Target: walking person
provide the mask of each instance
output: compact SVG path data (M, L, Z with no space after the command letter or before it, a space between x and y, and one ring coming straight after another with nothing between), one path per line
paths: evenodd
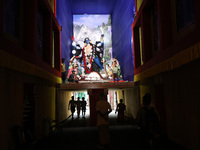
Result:
M99 137L99 143L98 148L103 149L105 147L110 146L111 142L110 144L110 139L109 122L109 113L112 111L111 106L107 101L106 97L102 92L99 96L99 100L96 103L97 120L98 133Z
M76 102L77 114L78 118L80 118L80 114L81 104L80 98L79 96Z
M117 120L118 122L123 124L124 122L124 113L126 109L126 105L123 103L123 99L120 99L120 103L118 103L116 109L115 113L118 112Z
M76 105L74 100L74 96L72 96L70 102L69 100L68 110L71 110L72 115L71 113L72 117L72 121L74 118L74 114Z
M85 118L86 108L87 102L85 101L85 97L82 97L81 107L82 109L82 118L86 119Z

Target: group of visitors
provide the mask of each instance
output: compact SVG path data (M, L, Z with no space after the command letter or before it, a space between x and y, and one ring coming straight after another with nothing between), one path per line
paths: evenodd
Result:
M72 119L74 119L74 113L76 109L77 111L77 115L79 119L80 117L80 112L82 109L82 118L86 119L85 118L86 108L87 102L86 102L84 97L82 97L82 101L80 101L80 97L78 97L77 101L74 100L74 96L72 96L70 102L69 100L68 110L71 110L72 115Z

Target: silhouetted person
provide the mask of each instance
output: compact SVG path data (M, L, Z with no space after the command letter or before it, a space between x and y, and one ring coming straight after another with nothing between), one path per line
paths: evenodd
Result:
M118 112L118 115L117 120L119 123L123 123L124 121L124 111L126 110L126 106L123 102L123 99L120 99L120 103L118 103L116 109L115 113Z
M80 114L81 104L80 98L79 96L76 102L77 114L78 118L80 118Z
M82 97L81 107L82 109L82 117L85 118L86 108L87 102L86 102L84 97Z
M160 127L159 118L157 113L154 108L150 106L151 102L151 95L148 93L143 96L143 107L139 110L137 115L136 120L140 128L140 129L142 136L142 150L148 150L153 149L153 144L156 138L158 138L160 134Z
M66 78L67 74L65 66L65 58L62 58L61 65L61 73L62 79L62 83L65 83Z
M74 114L76 105L74 100L74 96L70 97L73 98L69 101L68 110L71 110L72 116L72 121L74 118Z
M109 120L108 122L109 117L108 116L111 111L112 111L111 106L107 100L103 93L102 92L99 96L99 98L97 102L96 103L97 120L98 133L99 137L99 143L98 147L101 148L103 148L107 146L110 146L110 141L109 124Z

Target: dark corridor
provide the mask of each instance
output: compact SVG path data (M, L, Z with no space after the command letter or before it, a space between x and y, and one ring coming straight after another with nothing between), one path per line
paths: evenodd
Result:
M98 150L98 134L97 127L93 127L89 126L89 117L86 117L86 119L78 118L80 119L76 118L72 121L69 117L63 124L63 128L61 133L60 131L60 133L56 131L43 139L37 142L34 147L34 150L39 150L37 149L46 150ZM110 120L109 118L110 126L111 144L112 144L110 148L103 148L106 149L112 150L119 149L127 150L131 149L138 150L142 150L141 145L141 136L140 132L132 119L128 118L126 118L125 123L122 125L117 123L117 120L116 115L110 115ZM173 149L180 150L184 150L184 149L175 144L168 140L164 137L162 137L157 141L157 145L156 145L158 150L169 150Z

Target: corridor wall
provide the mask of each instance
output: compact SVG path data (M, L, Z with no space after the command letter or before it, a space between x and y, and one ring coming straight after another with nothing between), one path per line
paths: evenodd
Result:
M44 80L40 78L36 79L36 97L35 116L35 123L36 127L35 136L39 139L42 137L47 136L49 133L49 125L48 123L44 121L44 117L48 117L54 120L56 119L56 100L55 102L56 92L55 83L52 83L46 80Z
M48 5L48 1L38 0L20 1L1 1L0 10L1 10L0 21L1 22L0 29L0 37L1 41L0 48L0 113L1 122L0 127L1 128L0 135L0 150L12 150L17 149L14 136L17 136L12 131L15 126L28 128L35 139L38 140L47 135L48 126L45 125L44 118L46 116L55 119L55 84L61 82L60 74L60 62L58 61L53 68L52 65L52 55L55 55L57 59L60 60L60 53L58 44L59 39L54 37L54 54L52 51L52 29L57 36L59 32L59 27L50 6ZM18 14L16 18L13 12L17 9ZM14 17L17 23L11 23ZM9 32L14 29L17 34ZM9 27L9 30L3 27ZM5 17L8 21L4 21ZM30 87L26 85L32 85ZM12 8L12 6L16 7ZM8 12L10 13L3 13Z
M118 90L117 93L117 101L119 104L120 100L120 99L124 99L123 91L122 90Z
M56 17L60 25L61 27L62 25L61 38L61 58L65 58L66 70L68 67L70 58L71 58L71 48L72 41L71 37L73 36L73 16L71 11L70 4L68 0L58 0L57 3L56 8L57 6L56 13Z
M24 73L13 70L6 68L0 67L0 78L4 80L0 80L0 100L1 98L0 105L0 113L1 121L0 128L2 129L0 133L0 147L6 150L10 150L15 149L14 141L13 137L12 130L15 125L22 127L24 126L24 114L25 98L24 83L29 83L35 85L35 91L34 103L35 101L34 128L35 133L33 136L37 139L41 138L48 134L48 125L44 121L45 116L55 119L55 82L40 78Z
M200 59L195 61L170 72L166 72L163 76L164 90L164 99L166 114L168 137L173 141L189 150L195 150L200 149L200 122L199 117L200 119L200 110L199 112L200 104L199 100L200 82L200 72L198 68L200 67Z
M139 87L136 87L132 88L128 88L124 89L124 96L126 107L126 115L129 117L136 118L138 110L139 110L139 98L140 100L139 95L140 95L139 91Z
M56 116L57 120L59 120L61 122L68 118L71 114L71 110L68 110L68 106L69 102L71 99L72 92L70 91L57 89L56 92Z
M199 119L200 117L199 106L200 108L199 97L200 86L199 88L200 81L199 77L200 73L199 69L195 69L200 67L200 60L197 60L171 71L164 72L158 75L148 78L144 79L140 81L140 92L141 100L146 92L150 93L152 97L152 104L158 112L160 118L162 130L163 134L166 134L170 140L179 145L189 150L196 150L200 148L199 142L200 140L199 132L200 123ZM159 98L155 95L162 95ZM159 90L156 90L157 85L159 88Z
M132 36L132 32L131 25L134 19L133 20L135 9L135 1L133 0L118 0L114 9L112 16L112 39L113 53L113 57L115 57L118 59L121 66L121 69L124 80L133 81L134 77L134 72L133 55Z

